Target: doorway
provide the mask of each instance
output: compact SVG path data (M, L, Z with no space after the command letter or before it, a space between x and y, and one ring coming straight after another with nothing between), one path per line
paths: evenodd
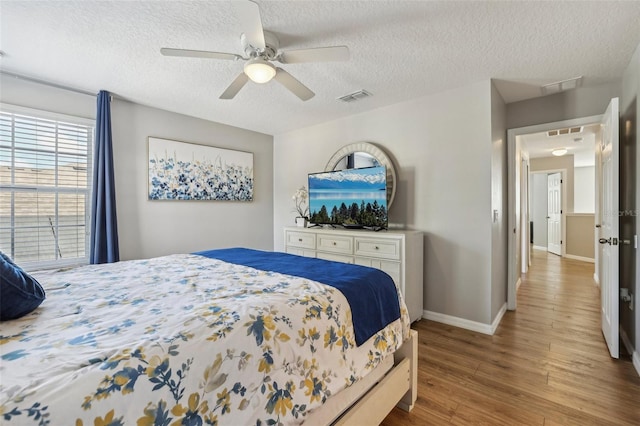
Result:
M524 237L529 234L527 201L528 202L527 194L521 194L521 183L525 177L526 170L523 165L523 158L530 157L524 148L526 143L525 139L527 135L544 132L551 132L561 129L569 129L592 125L600 122L603 116L599 115L537 125L514 129L509 129L507 133L508 190L508 227L509 231L508 246L508 273L507 306L509 310L515 310L517 305L516 296L516 290L521 280L521 273L529 263L529 256L525 257L521 248L529 243L529 239ZM573 191L573 176L571 182L567 182L565 194L567 205L564 211L573 211L574 196ZM523 230L523 223L527 224L527 230ZM595 260L597 266L597 256ZM573 163L570 167L573 169Z
M528 219L530 223L529 236L529 241L532 249L551 253L562 257L566 256L565 247L566 234L565 230L566 194L565 186L567 173L567 169L547 169L532 171L529 175L530 185Z
M563 181L561 172L547 174L547 251L558 256L562 256L562 247L563 239L562 234L563 228L561 224L563 211L562 206L563 195L562 186Z

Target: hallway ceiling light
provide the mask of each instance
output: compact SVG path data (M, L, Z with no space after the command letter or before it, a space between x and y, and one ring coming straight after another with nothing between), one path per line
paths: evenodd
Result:
M562 156L566 154L568 152L566 148L559 148L561 149L556 149L552 151L552 154L555 156Z

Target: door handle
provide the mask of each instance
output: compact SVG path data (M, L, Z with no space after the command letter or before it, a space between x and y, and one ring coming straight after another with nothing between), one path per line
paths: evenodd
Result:
M600 238L599 241L600 244L607 244L611 245L611 238L606 239L604 238Z

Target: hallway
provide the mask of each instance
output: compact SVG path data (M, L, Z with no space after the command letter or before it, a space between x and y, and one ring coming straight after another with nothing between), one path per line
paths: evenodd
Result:
M593 264L561 258L543 251L533 250L532 265L518 291L518 309L514 312L508 310L494 335L490 336L426 320L413 324L419 333L419 388L417 404L411 415L396 409L385 419L384 425L406 425L473 424L502 425L634 425L640 424L640 379L628 357L615 361L610 358L600 330L599 291L593 280Z

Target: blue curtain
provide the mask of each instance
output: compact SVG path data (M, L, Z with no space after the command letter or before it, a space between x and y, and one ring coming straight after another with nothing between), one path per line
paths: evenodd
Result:
M90 264L109 263L119 261L119 253L116 212L112 141L110 103L110 93L106 91L100 91L97 98L96 138L95 142L93 176L92 201Z

